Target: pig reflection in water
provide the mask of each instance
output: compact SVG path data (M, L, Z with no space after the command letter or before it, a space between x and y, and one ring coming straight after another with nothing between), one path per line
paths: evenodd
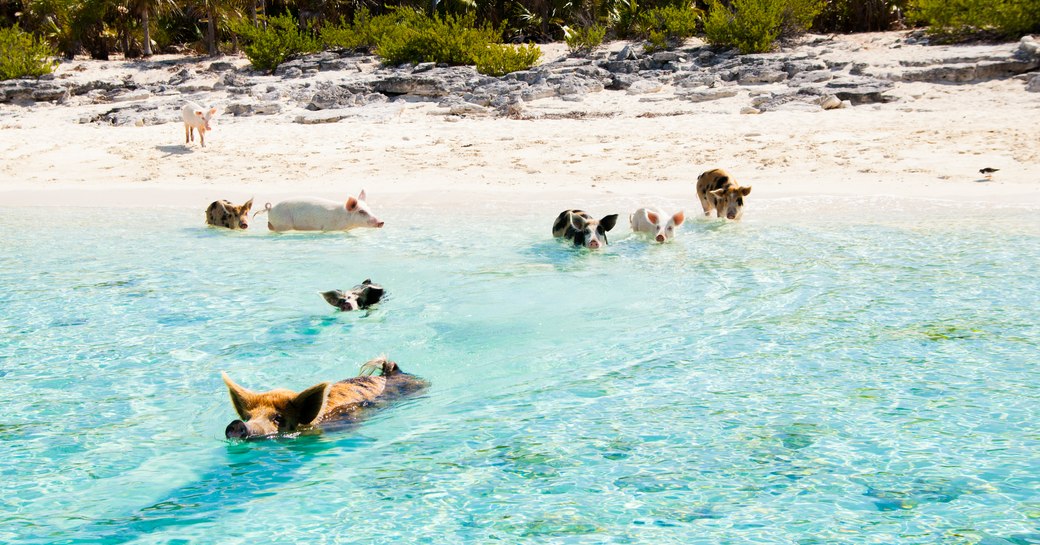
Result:
M349 197L346 202L309 197L291 199L280 202L273 206L269 203L256 214L268 213L268 228L273 231L342 231L360 227L382 228L384 223L375 216L368 206L366 193L363 189L357 198Z
M428 381L401 371L395 362L381 356L363 365L359 376L331 384L322 382L299 393L282 388L260 393L250 391L233 382L225 372L221 375L228 388L232 403L241 420L234 420L226 427L225 434L228 439L245 439L317 431L323 424L359 420L366 409L382 406L402 397L420 392L428 386ZM381 372L379 376L370 376L377 370Z

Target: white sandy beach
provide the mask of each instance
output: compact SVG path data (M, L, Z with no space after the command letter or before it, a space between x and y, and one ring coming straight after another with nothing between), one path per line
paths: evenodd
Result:
M770 111L755 115L740 114L750 93L697 104L677 99L667 86L656 92L636 95L614 90L591 93L578 102L549 98L528 102L525 112L538 113L539 119L449 115L433 102L397 101L357 108L357 114L335 123L308 125L292 123L292 111L280 116L218 117L204 147L184 144L183 124L171 106L169 122L142 126L111 126L80 122L112 105L87 103L0 105L0 206L176 206L205 208L214 199L271 201L302 194L341 198L365 188L376 208L413 203L470 203L480 200L511 206L533 201L583 207L612 196L632 202L664 202L696 210L695 177L704 170L722 166L745 185L753 185L747 214L754 214L755 202L815 195L911 198L1040 207L1040 93L1026 93L1021 77L965 84L899 83L889 94L898 101L825 111ZM898 63L909 50L888 47L896 33L842 37L850 52L879 64ZM77 61L60 65L58 73L84 78L99 70L133 70L118 62ZM1001 169L990 181L978 172L983 166ZM921 48L917 55L936 54L934 49ZM231 58L239 67L249 62Z

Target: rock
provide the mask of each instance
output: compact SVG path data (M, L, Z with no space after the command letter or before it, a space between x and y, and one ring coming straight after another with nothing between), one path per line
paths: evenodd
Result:
M659 92L664 87L660 82L651 80L639 80L632 83L627 90L627 94L632 95L655 93Z
M432 70L436 67L436 63L430 62L425 63L420 63L414 66L412 70L413 73L417 73L426 72Z
M429 76L414 77L410 76L390 76L373 83L372 89L377 92L389 95L411 95L429 97L440 97L449 94L449 86L444 78Z
M642 81L640 77L634 74L617 73L612 75L611 79L606 88L613 90L626 90L631 87L632 84L638 81Z
M346 113L330 111L316 114L310 114L300 115L295 118L293 122L300 124L319 124L334 123L346 118L349 117Z
M736 96L738 89L734 87L723 87L719 88L712 88L700 90L700 89L681 93L677 93L677 96L692 102L703 102Z
M615 56L614 61L621 61L634 60L639 58L639 55L632 44L628 44L621 49Z
M842 100L847 100L856 105L872 103L882 103L892 100L882 94L894 88L894 84L890 82L868 78L860 78L850 77L830 81L818 90L825 94L833 94ZM802 88L800 92L814 92L813 88Z
M486 115L489 113L488 109L480 105L466 102L463 102L454 104L450 107L449 112L452 115Z
M1015 54L1021 58L1040 58L1040 42L1034 37L1030 35L1026 35L1021 38L1018 49Z
M319 63L319 71L356 71L360 72L361 70L357 63L349 59L335 58L336 59L324 60Z
M761 111L753 107L746 106L746 107L741 108L740 113L743 114L759 114L762 112Z
M234 66L233 63L225 61L215 61L210 64L208 70L212 72L223 72L227 71L234 70Z
M631 74L639 72L640 68L640 62L635 60L627 60L625 61L608 61L600 64L601 67L612 73L618 73Z
M269 115L278 114L281 110L281 104L277 103L231 103L225 108L225 113L235 116Z
M303 76L303 71L301 68L293 66L288 68L284 70L280 70L283 79L292 79L299 78Z
M333 86L327 88L321 89L313 94L306 107L310 111L333 109L355 104L354 93L340 86Z
M521 99L526 102L552 97L557 95L556 90L549 86L544 84L539 85L529 86L528 88L521 92Z
M842 100L835 95L829 95L822 97L819 101L819 105L825 110L837 109L842 107Z
M656 63L660 64L680 62L685 60L679 53L672 51L661 51L653 54L651 58Z
M847 100L842 100L841 103L841 108L851 108L853 105L851 101Z
M1025 90L1029 92L1040 92L1040 75L1037 75L1031 78L1026 85Z
M834 77L832 72L828 70L816 70L797 73L797 74L788 80L787 84L792 87L799 87L806 84L813 83L817 83L831 80Z
M63 102L70 98L70 89L52 84L42 84L28 89L29 92L20 96L25 97L27 95L33 100L39 102L43 101L48 102Z
M120 91L118 90L114 91L108 96L108 100L112 102L124 102L129 101L144 100L151 97L152 93L145 89L136 89L138 90L124 91Z

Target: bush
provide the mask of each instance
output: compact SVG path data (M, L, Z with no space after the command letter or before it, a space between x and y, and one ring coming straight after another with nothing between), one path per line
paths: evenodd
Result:
M591 53L601 45L606 34L606 28L599 25L591 25L593 26L574 28L564 27L565 36L565 40L569 49L573 54L582 55L587 55Z
M867 32L892 30L898 28L901 23L901 14L906 8L910 0L831 0L826 3L821 13L813 22L813 28L820 32Z
M712 44L738 48L743 54L767 52L771 50L776 40L782 37L791 37L806 31L811 25L813 20L823 8L823 0L733 0L730 7L726 7L718 0L712 0L710 10L705 23L706 40Z
M389 64L432 62L454 65L475 65L477 55L484 53L488 46L500 42L501 32L487 24L477 27L474 14L459 15L431 18L412 10L398 9L394 13L402 16L402 20L376 37L376 54Z
M476 55L476 70L483 74L498 77L513 72L530 68L542 57L540 48L532 44L517 46L498 44L491 44Z
M320 40L325 47L370 52L375 49L379 38L389 30L398 24L406 22L410 15L403 13L391 13L386 15L372 16L368 8L362 7L355 14L353 21L348 24L342 17L338 25L327 25L321 29Z
M702 11L691 6L668 6L649 10L640 14L639 19L639 26L643 33L648 37L650 49L656 50L665 49L669 47L678 47L685 39L695 35L697 30L698 24L703 15Z
M929 23L931 32L942 35L952 35L984 31L992 31L1006 38L1017 38L1025 34L1040 30L1040 0L1007 0L984 2L973 0L918 0L912 14Z
M288 14L267 18L267 26L254 27L248 19L240 19L232 24L232 31L243 39L242 50L255 69L273 73L278 66L293 56L320 50L320 45L316 39L300 30L296 19Z
M53 71L54 62L47 59L56 55L50 46L15 26L7 28L0 29L0 80L5 80L27 76L38 77Z

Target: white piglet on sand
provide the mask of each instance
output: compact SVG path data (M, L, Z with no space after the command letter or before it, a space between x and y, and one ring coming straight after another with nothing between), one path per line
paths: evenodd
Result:
M669 217L656 208L640 208L630 216L631 227L633 232L649 234L658 242L662 243L674 238L675 228L682 225L685 218L682 210Z
M268 203L263 211L268 212L268 228L273 231L344 231L359 227L381 228L385 224L373 214L367 205L365 192L363 189L357 198L349 197L346 202L309 197L289 199L272 206Z
M194 130L198 130L201 144L205 148L204 136L206 131L211 131L212 129L210 122L217 112L216 108L211 108L207 111L197 104L189 102L182 108L182 116L185 128L185 145L194 140Z

